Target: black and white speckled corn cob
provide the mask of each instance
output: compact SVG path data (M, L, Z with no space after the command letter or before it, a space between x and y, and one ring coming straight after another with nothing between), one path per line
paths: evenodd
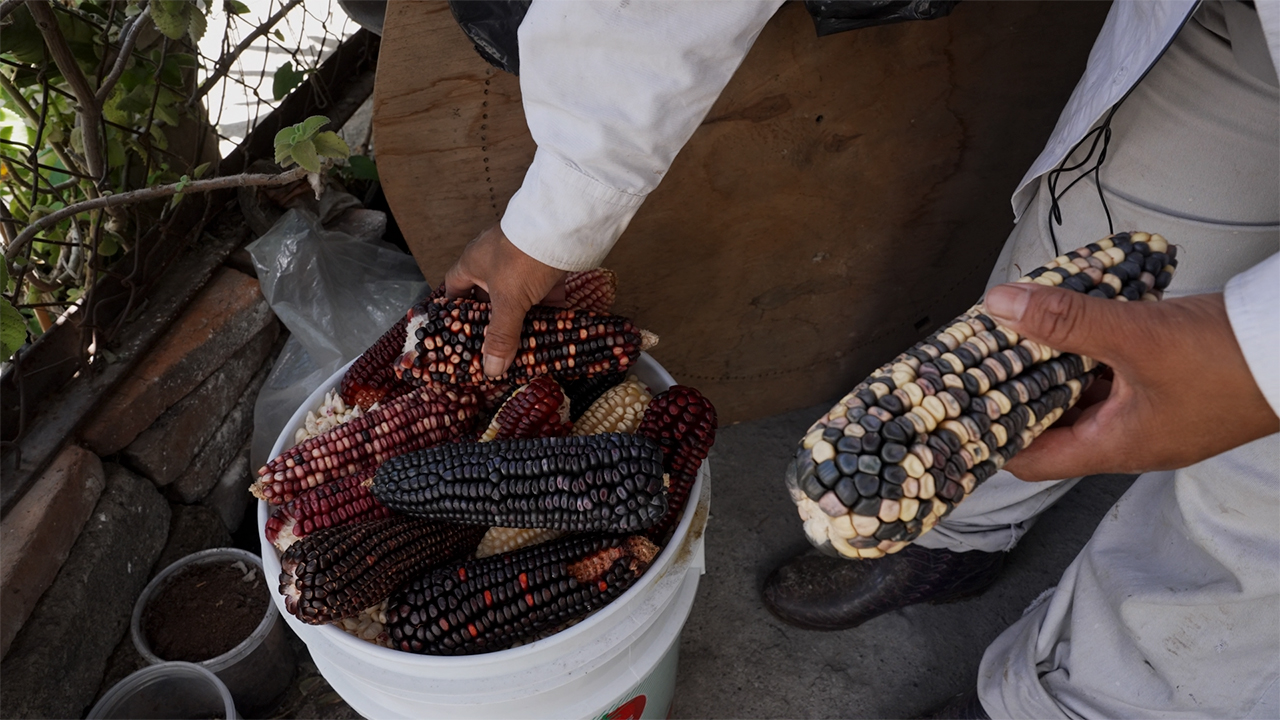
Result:
M656 344L656 336L641 330L624 318L588 312L535 306L526 314L517 355L503 378L519 383L527 382L534 377L549 374L562 379L573 379L628 370L637 360L640 352ZM490 311L489 304L467 299L451 300L436 298L417 305L410 311L404 352L396 362L396 371L402 380L421 383L433 381L452 384L469 385L488 381L482 369L482 347Z
M321 624L354 616L384 600L401 585L434 565L453 561L471 554L486 529L394 515L385 519L317 530L289 547L282 556L279 591L284 597L287 610L308 624Z
M640 436L616 433L579 437L498 440L484 443L455 443L401 455L382 464L374 477L370 491L381 503L398 512L449 521L519 528L550 528L572 531L636 532L654 525L668 509L663 483L662 450L655 442Z
M1091 358L1061 353L996 324L979 304L869 376L808 430L787 473L787 483L812 543L848 557L874 558L900 550L922 534L1072 407L1100 368ZM1177 266L1176 249L1158 234L1120 233L1057 258L1017 280L1065 288L1115 300L1160 300Z
M439 389L427 387L390 400L364 415L288 449L258 470L259 479L251 488L253 496L276 505L289 501L305 490L375 467L391 456L463 437L472 432L478 413L477 399L471 393L458 389Z
M643 537L593 536L571 536L530 548L432 571L393 595L389 601L387 630L394 645L404 651L435 655L466 655L502 650L579 619L610 602L631 587L657 554L659 549Z

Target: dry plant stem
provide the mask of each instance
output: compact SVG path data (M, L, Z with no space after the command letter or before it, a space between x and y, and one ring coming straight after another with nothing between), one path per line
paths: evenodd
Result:
M70 86L77 101L77 112L82 131L86 161L89 173L96 180L100 180L105 172L103 148L99 132L101 121L101 107L95 94L80 68L58 26L55 16L46 2L29 2L27 6L41 32L58 68Z
M285 185L305 178L308 172L305 168L298 167L280 174L242 174L202 180L145 188L86 200L66 207L44 216L24 229L5 251L5 259L11 261L39 232L68 217L88 211L168 197L180 193L208 192L221 189L254 186L272 186Z
M193 94L187 103L189 107L194 105L209 92L212 88L229 70L236 60L254 41L268 32L290 11L296 6L300 4L302 0L289 0L274 14L247 36L228 54L224 54L217 65L209 76Z
M104 79L100 85L95 96L99 104L104 103L125 69L141 30L144 25L144 20L150 16L150 6L148 5L136 16L126 30L120 45L120 49L110 72Z

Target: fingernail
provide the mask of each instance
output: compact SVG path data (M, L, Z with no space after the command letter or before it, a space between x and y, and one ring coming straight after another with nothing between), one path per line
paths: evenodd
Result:
M985 304L988 314L998 321L1005 323L1015 323L1021 320L1026 310L1030 299L1031 289L1024 284L1004 284L991 289L987 294Z
M483 364L485 373L487 377L495 378L502 375L505 369L502 359L496 356L489 355L485 355Z

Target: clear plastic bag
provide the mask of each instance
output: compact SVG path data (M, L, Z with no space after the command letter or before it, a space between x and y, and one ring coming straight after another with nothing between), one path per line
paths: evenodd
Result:
M264 297L291 333L256 402L251 460L253 468L261 467L282 428L302 401L327 378L367 348L430 289L413 258L382 240L358 240L344 233L325 230L315 216L308 212L290 209L268 232L247 247L254 262Z

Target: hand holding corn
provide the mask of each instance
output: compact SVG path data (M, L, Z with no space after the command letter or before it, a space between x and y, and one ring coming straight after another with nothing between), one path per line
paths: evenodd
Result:
M497 377L503 374L513 361L519 347L521 330L525 315L534 304L563 305L565 271L547 265L527 255L508 240L499 225L495 225L483 232L468 244L459 258L445 275L446 295L451 299L469 296L476 287L486 293L493 306L483 345L484 371L488 377Z
M987 294L986 309L996 321L1022 335L1062 351L1091 357L1111 367L1115 375L1104 401L1087 407L1070 425L1051 428L1004 467L1023 480L1047 480L1106 472L1132 473L1184 467L1277 431L1279 421L1254 381L1231 328L1221 292L1152 303L1117 303L1057 288L1022 283L995 287ZM1194 382L1191 378L1213 378L1213 382Z

